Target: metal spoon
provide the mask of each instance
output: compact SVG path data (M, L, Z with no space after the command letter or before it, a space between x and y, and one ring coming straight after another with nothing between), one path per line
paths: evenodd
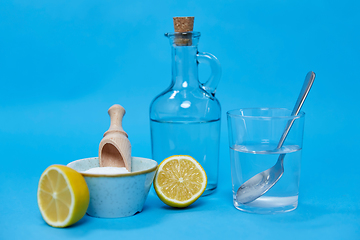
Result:
M279 155L279 157L275 165L272 167L254 176L241 185L238 190L236 195L236 199L239 203L246 204L251 202L255 200L267 192L270 188L274 186L276 182L280 179L284 171L283 162L285 155L285 153ZM307 73L305 80L298 98L291 115L294 116L298 115L303 104L307 96L314 81L315 77L315 73L311 71ZM277 146L277 150L281 148L292 126L295 119L291 119L288 123L282 136Z

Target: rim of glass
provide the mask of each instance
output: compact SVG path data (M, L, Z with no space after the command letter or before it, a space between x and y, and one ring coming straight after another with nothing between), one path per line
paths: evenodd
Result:
M301 111L295 116L288 115L284 116L260 116L244 115L238 114L242 111L247 110L285 110L290 112L291 114L292 110L285 108L242 108L240 109L235 109L227 111L227 116L243 118L260 119L275 119L273 118L280 119L297 119L302 117L305 116L305 112ZM234 113L237 112L237 114Z
M196 37L194 38L199 38L201 35L201 33L196 31L192 31L190 32L173 32L165 33L164 35L167 37L184 36L183 37L191 36L192 38Z

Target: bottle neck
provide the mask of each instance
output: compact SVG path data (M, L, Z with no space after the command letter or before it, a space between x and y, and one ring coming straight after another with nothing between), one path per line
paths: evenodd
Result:
M176 46L175 43L172 47L172 83L174 89L187 88L195 88L199 86L198 79L198 65L196 56L198 52L197 50L197 46Z

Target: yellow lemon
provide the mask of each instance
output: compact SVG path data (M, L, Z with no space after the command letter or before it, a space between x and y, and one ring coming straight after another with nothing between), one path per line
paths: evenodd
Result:
M157 194L164 203L170 206L180 208L187 207L198 199L202 194L206 188L207 182L207 177L205 172L201 165L196 160L190 156L184 155L174 155L162 161L159 166L154 181L154 187Z
M52 165L45 170L42 174L39 182L37 196L39 209L44 220L50 225L54 227L67 227L79 221L85 214L89 204L89 191L85 180L81 174L73 169L62 165Z

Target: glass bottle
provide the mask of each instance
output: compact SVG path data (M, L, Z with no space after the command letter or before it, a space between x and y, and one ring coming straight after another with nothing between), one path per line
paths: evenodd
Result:
M199 53L197 47L200 35L200 32L183 32L179 33L166 33L165 36L169 38L171 46L172 60L172 80L170 86L153 100L150 106L150 118L152 149L152 157L159 163L163 160L173 155L190 155L200 163L206 172L208 180L207 187L203 195L207 195L213 192L217 188L218 176L221 106L219 102L214 96L221 74L221 69L220 64L216 57L208 53ZM210 65L212 74L208 80L204 83L200 83L198 77L198 64L204 62Z

